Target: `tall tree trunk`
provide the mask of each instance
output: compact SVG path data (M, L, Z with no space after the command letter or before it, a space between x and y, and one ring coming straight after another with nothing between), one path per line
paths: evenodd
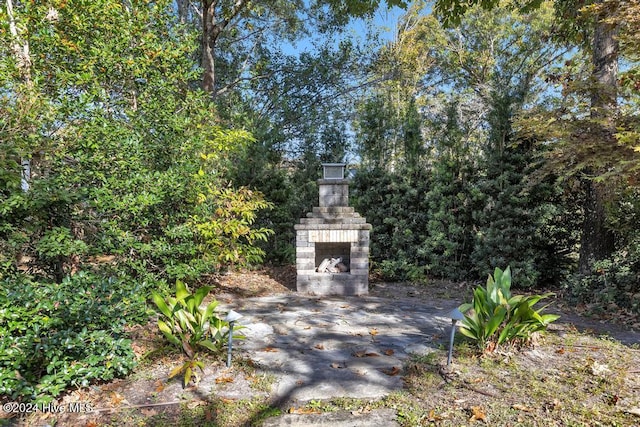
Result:
M607 15L603 13L597 17L597 22L594 30L593 49L593 70L594 86L591 97L591 116L597 127L601 129L600 136L600 144L615 144L615 123L614 118L617 108L618 45L616 38L617 29L615 25L604 22ZM589 273L594 262L608 257L615 250L615 241L613 232L606 226L606 203L611 200L612 191L610 184L596 182L588 179L584 207L584 219L579 257L579 273ZM599 173L603 171L586 171ZM597 4L604 1L598 0Z
M21 77L25 84L30 88L31 86L31 60L29 50L29 45L27 40L23 40L20 35L18 29L15 19L12 0L6 0L7 13L9 20L9 28L12 40L11 46L17 65Z
M224 12L215 10L223 8L221 0L202 0L202 54L201 65L203 69L203 73L202 88L214 97L218 94L225 91L223 89L216 89L215 52L218 41L223 32L232 21L238 17L241 12L245 10L249 5L250 0L235 0L229 5L229 9Z
M216 28L215 17L215 1L207 0L203 0L202 17L202 59L201 64L203 71L203 76L202 87L206 92L213 93L215 86L215 72L214 49L217 36L213 35Z
M31 59L28 40L22 38L15 19L12 0L6 0L6 8L9 21L9 29L12 41L11 47L20 75L20 77L26 88L20 88L16 93L19 103L27 103L33 85L31 77ZM31 173L31 160L28 158L21 158L21 186L23 191L26 192L30 189Z
M585 183L586 187L586 191L584 205L584 220L582 229L581 244L579 256L579 272L583 274L588 274L591 270L594 262L607 258L611 255L615 248L614 234L606 225L606 204L610 197L611 191L606 184L594 182L590 180Z

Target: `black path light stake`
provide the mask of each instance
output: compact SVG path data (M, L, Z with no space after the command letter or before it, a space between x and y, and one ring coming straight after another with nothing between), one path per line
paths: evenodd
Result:
M226 316L225 321L229 323L229 334L228 345L227 362L226 366L229 367L231 366L232 352L233 334L233 330L235 321L236 321L242 317L242 315L238 313L231 309Z
M452 324L450 338L449 349L447 362L447 366L449 366L451 362L452 358L453 347L456 328L457 322L464 319L464 314L457 308L456 308L450 312L450 317L452 321Z

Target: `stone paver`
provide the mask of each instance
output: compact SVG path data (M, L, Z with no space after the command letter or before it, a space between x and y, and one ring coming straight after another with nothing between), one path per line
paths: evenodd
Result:
M263 370L276 376L274 396L278 400L303 401L340 397L363 398L379 398L402 388L402 365L411 353L425 354L433 351L446 342L450 329L448 314L456 305L450 301L391 300L373 297L310 297L296 294L244 299L228 306L244 316L239 322L245 327L242 331L247 339L237 343L238 350Z
M254 362L260 370L273 374L276 379L271 397L281 405L300 405L304 402L342 397L375 399L383 397L402 388L402 367L411 354L425 354L447 348L451 324L449 313L460 303L452 300L425 300L417 298L388 299L369 296L353 297L311 297L300 294L285 294L273 296L243 299L220 308L236 310L244 316L239 322L245 327L242 331L247 339L237 343L236 351ZM285 426L327 426L338 427L397 426L394 410L380 409L361 414L352 414L348 412L313 414L287 414L267 420L263 425L268 427ZM620 336L611 334L625 343L624 337L637 341L638 333L626 332ZM563 322L572 323L577 320L567 315L552 327L560 327ZM441 360L446 361L446 352L441 350Z
M344 397L370 399L380 398L402 388L402 367L411 354L426 354L441 349L440 357L445 361L451 322L449 314L460 302L453 300L426 300L419 298L403 298L393 299L368 296L354 297L311 297L300 294L279 295L238 300L220 309L234 309L244 316L239 322L246 327L242 331L247 339L237 344L237 352L250 359L263 371L273 374L276 380L271 396L281 407L296 406L308 401ZM267 420L263 425L268 427L285 426L330 426L334 427L397 426L394 410L380 409L361 414L345 412L316 414L286 414ZM627 331L617 332L605 324L607 332L624 343L640 341L640 333ZM584 319L565 314L552 328L563 328L564 323L584 325ZM592 321L591 327L597 331L599 324Z

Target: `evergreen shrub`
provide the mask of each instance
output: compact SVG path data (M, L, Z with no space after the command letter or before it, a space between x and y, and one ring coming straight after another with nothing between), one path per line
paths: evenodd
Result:
M372 226L370 249L374 268L387 280L408 280L417 281L425 279L425 252L420 249L427 236L428 216L427 201L425 197L430 181L428 171L418 171L404 170L392 173L379 169L358 171L353 181L351 193L353 206Z
M4 395L15 401L36 402L48 402L70 386L86 386L95 381L106 381L127 375L135 365L136 359L124 329L126 323L147 320L145 293L141 286L132 281L121 278L102 278L86 273L79 273L73 276L68 276L59 284L48 282L36 282L21 274L6 278L0 282L0 395Z
M594 263L589 274L576 274L570 277L565 284L565 290L569 299L578 304L588 304L589 308L597 314L604 312L616 312L622 310L626 310L636 315L640 315L640 237L636 239L621 249L615 252L612 257Z

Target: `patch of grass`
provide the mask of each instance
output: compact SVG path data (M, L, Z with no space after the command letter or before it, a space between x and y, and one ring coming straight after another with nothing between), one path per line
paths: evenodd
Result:
M253 374L247 375L247 380L250 381L250 386L253 390L270 393L276 380L276 378L273 374L265 373L260 373L258 374Z
M123 410L113 414L104 425L111 426L132 426L149 427L154 426L161 427L169 425L177 427L190 427L194 426L211 427L234 427L259 425L264 420L281 414L281 410L270 405L265 398L254 397L256 398L239 400L219 398L213 398L209 401L186 401L178 405L162 407L149 407Z
M323 412L354 411L363 410L366 406L371 404L371 401L365 399L361 399L344 397L339 397L327 400L312 400L305 406L310 409L315 409Z
M254 390L268 393L272 392L272 388L276 381L276 376L270 373L259 372L256 368L253 362L249 359L238 357L234 362L233 367L244 373L245 377L250 383L250 387Z
M281 414L281 409L270 406L265 399L256 397L257 398L239 400L219 399L215 399L208 405L192 409L189 414L193 422L191 425L213 426L230 426L228 427L251 425L258 425L267 418L277 416ZM184 411L181 418L185 419Z
M424 423L428 416L428 411L421 399L416 399L417 395L412 392L406 391L398 391L387 396L380 400L379 407L392 409L396 411L397 420L401 425L414 426L429 425Z
M562 336L552 335L543 343L534 349L479 355L470 351L462 345L456 348L454 362L448 370L441 358L432 355L412 358L406 365L405 390L388 396L379 402L380 406L396 410L399 423L404 426L452 426L473 424L477 420L493 426L523 425L568 426L634 426L640 423L640 418L624 411L640 406L640 391L637 378L631 385L629 371L639 366L637 350L631 349L614 341L571 332Z

